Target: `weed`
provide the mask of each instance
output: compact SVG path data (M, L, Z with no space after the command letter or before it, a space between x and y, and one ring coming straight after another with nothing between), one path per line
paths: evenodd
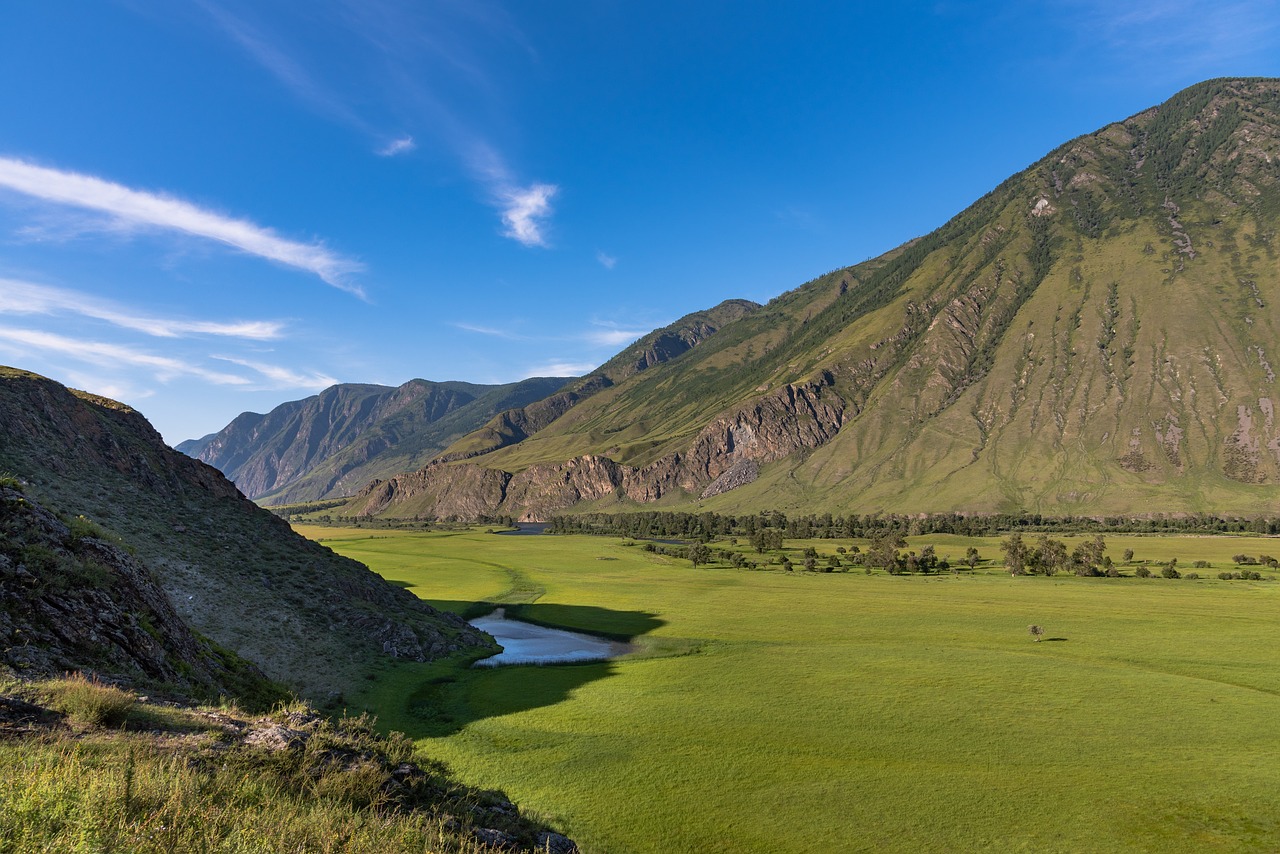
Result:
M125 722L136 701L136 695L115 686L104 683L96 677L88 677L78 673L46 683L44 687L51 695L52 706L66 715L70 721L84 727L119 726Z

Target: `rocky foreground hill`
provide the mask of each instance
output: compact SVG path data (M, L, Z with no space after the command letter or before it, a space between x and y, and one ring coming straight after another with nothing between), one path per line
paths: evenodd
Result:
M311 698L325 701L353 686L379 655L426 661L459 652L494 649L493 641L455 616L439 612L364 567L294 533L283 521L249 501L214 468L170 449L141 415L124 405L18 370L0 367L0 509L0 586L5 593L0 614L0 638L5 658L21 672L43 673L65 667L140 674L154 681L226 688L234 670L253 677L240 658L249 660L271 678ZM211 642L236 654L222 657Z
M1280 312L1280 80L1224 79L1199 84L1150 109L1067 143L1006 181L936 231L868 262L827 274L756 309L742 310L675 355L619 378L584 378L560 395L500 416L414 473L373 483L339 512L393 516L507 514L535 520L569 508L623 508L650 503L721 510L945 511L1140 514L1159 512L1274 512L1280 499L1280 424L1277 419Z
M63 522L10 477L0 488L0 663L26 679L53 677L72 672L95 673L132 684L162 685L186 697L234 696L248 700L283 696L255 666L192 632L148 569L123 544L80 516Z

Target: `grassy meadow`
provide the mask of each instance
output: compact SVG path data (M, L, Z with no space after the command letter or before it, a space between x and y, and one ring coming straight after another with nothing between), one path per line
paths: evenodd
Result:
M500 789L595 852L889 850L1090 851L1263 851L1280 847L1280 763L1275 762L1275 722L1280 719L1280 663L1273 650L1280 617L1280 582L1219 581L1235 553L1280 553L1280 542L1244 537L1107 537L1109 556L1131 547L1137 560L1211 563L1198 580L1125 578L1009 577L998 565L998 539L913 538L956 560L974 543L984 559L977 572L924 577L698 567L611 538L307 529L308 533L440 606L471 614L479 600L510 602L523 618L635 639L632 656L600 664L470 670L454 665L395 665L375 673L364 696L353 699L379 714L382 725L407 732L471 784ZM853 541L813 541L823 556ZM1045 628L1044 642L1034 642L1026 629L1032 622Z

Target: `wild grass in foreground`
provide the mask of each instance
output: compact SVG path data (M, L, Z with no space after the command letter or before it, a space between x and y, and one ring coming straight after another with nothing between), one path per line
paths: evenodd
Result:
M499 585L513 573L545 592L522 610L539 621L605 633L635 632L638 655L593 665L482 670L407 666L382 671L364 698L383 720L415 737L472 784L501 787L595 852L1011 851L1273 851L1280 847L1280 766L1273 762L1275 721L1280 718L1280 666L1274 654L1280 583L1216 578L1237 553L1278 554L1275 539L1107 537L1122 578L1011 576L1000 563L999 541L943 536L908 541L909 550L929 544L958 562L972 544L982 554L976 570L929 576L800 571L803 548L868 547L866 540L786 542L797 571L700 567L604 536L505 537L478 533L351 541L361 558L435 601L455 601ZM1212 564L1198 579L1137 578L1140 561L1168 562ZM1027 626L1043 627L1040 643Z
M147 703L120 689L77 678L23 686L9 682L0 693L0 852L370 852L479 852L492 850L485 842L506 841L514 849L533 849L543 828L526 820L499 794L458 785L438 764L422 759L411 741L397 734L380 735L367 717L328 721L299 704L253 720L232 710L192 709ZM66 719L54 710L68 708Z

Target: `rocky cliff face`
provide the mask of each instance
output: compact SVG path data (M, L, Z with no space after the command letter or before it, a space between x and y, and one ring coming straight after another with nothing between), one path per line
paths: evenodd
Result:
M467 519L496 514L516 516L523 521L540 521L579 502L610 498L652 502L671 492L701 492L732 470L737 474L720 484L750 482L752 468L825 443L842 425L845 405L824 380L799 386L787 386L713 422L700 433L685 452L672 454L644 467L625 466L601 455L587 455L556 464L536 464L514 474L477 465L437 463L417 472L372 485L345 508L356 515L390 515L452 516Z
M68 518L82 515L124 538L156 578L183 620L203 634L259 665L268 675L314 698L354 685L373 657L387 655L425 661L463 649L488 649L493 642L452 615L440 613L361 566L295 534L283 521L244 498L217 470L168 448L140 414L116 402L70 390L42 377L8 368L0 369L0 469L24 480L28 497Z

